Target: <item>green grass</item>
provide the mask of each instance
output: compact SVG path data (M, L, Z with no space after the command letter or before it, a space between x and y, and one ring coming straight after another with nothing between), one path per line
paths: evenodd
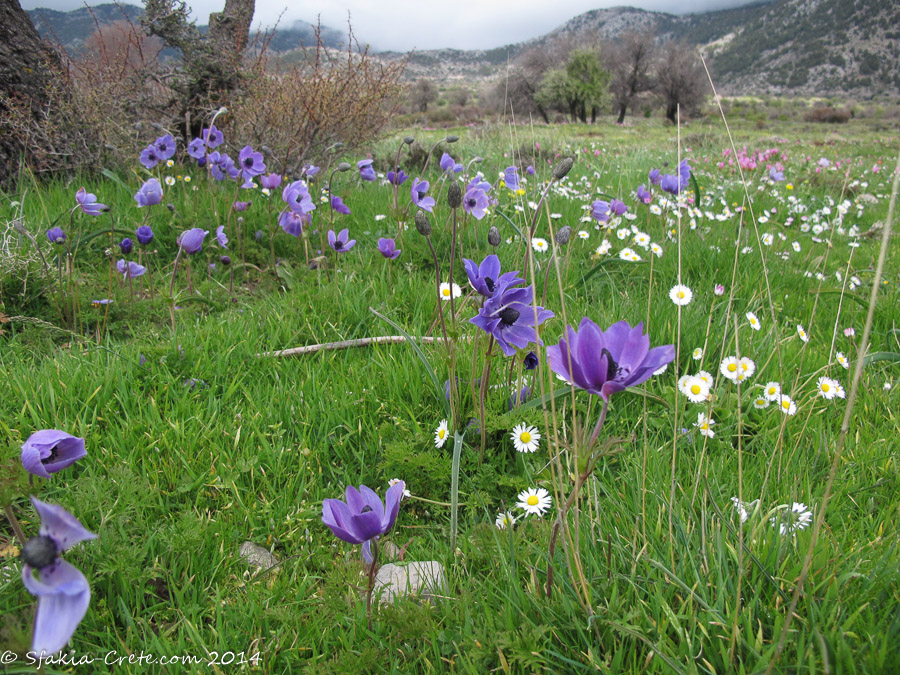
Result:
M103 235L78 247L72 281L60 295L30 245L7 226L4 253L15 252L20 267L3 266L0 311L13 318L0 338L0 456L16 465L21 444L35 429L58 428L86 438L88 457L27 492L71 510L98 537L65 553L91 582L92 603L72 642L77 655L259 653L261 672L531 672L755 673L772 660L811 538L811 528L783 537L767 521L776 505L803 502L819 512L846 402L816 396L815 379L827 373L850 390L850 376L835 360L834 350L856 361L879 244L877 236L851 250L849 237L830 232L841 199L853 204L842 225L864 231L885 218L897 142L852 122L822 144L820 129L786 128L736 131L737 145L785 152L787 182L757 190L763 170L750 171L754 214L771 216L757 231L776 234L773 246L760 246L751 220L698 218L695 231L682 219L681 278L696 294L679 316L667 293L678 277L678 249L663 218L634 203L632 192L654 166L677 164L675 133L651 121L637 128L467 129L448 151L464 163L477 154L490 181L536 140L543 160L519 204L526 213L557 154L579 153L570 177L575 198L552 192L536 233L548 239L549 222L590 232L587 242L572 235L562 291L551 273L545 305L558 315L541 327L545 343L555 345L565 326L587 316L604 328L616 320L645 321L653 344L679 343L679 361L645 385L648 397L628 392L614 396L603 438L623 438L622 451L600 463L579 504L580 559L590 588L590 612L581 608L558 546L553 597L543 597L552 516L521 520L512 531L493 528L497 511L513 508L519 490L548 483L548 440L557 432L571 440L573 424L592 425L600 406L584 392L560 398L552 430L539 406L506 412L507 392L492 390L487 400L485 461L480 463L480 434L469 431L462 457L458 551L449 548L451 442L436 450L433 431L446 414L423 362L403 343L276 359L257 356L267 350L396 333L370 306L414 335L437 334L432 256L408 214L391 213L390 188L337 177L335 190L354 211L334 224L349 227L358 246L322 271L306 269L302 242L279 233L274 252L291 266L271 267L268 239L254 241L255 230L271 231L280 198L256 195L238 236L234 185L208 187L199 171L165 192L176 211L152 210L154 300L110 283ZM890 673L899 669L900 459L895 381L896 361L867 364L821 534L776 673ZM322 498L340 497L346 484L373 486L381 495L395 476L412 490L388 539L406 548L406 560L440 560L449 570L449 597L432 608L404 600L377 612L372 633L366 626L360 551L337 540L320 521ZM136 172L119 179L88 177L38 186L27 182L1 200L4 221L20 215L54 266L44 229L71 206L81 184L113 208L112 217L60 219L71 240L108 228L132 232L144 216L130 198L144 177ZM683 129L682 146L694 162L706 209L718 213L746 202L739 180L715 166L728 142L718 124L699 124ZM202 270L221 253L209 239L192 266L195 300L178 277L174 333L166 298L177 233L186 227L227 225L235 271L234 299L221 263L208 279ZM717 372L722 358L735 353L735 316L741 353L756 361L757 372L737 391L719 376L712 405L716 436L705 440L692 425L703 408L675 395L675 373ZM632 264L615 256L625 243L578 220L598 193L621 197L640 215L633 223L664 247L664 256ZM25 653L35 602L17 579L18 561L0 558L13 572L0 589L0 647ZM478 261L490 252L486 232L493 223L508 237L528 226L511 193L500 189L500 206L482 222L466 221L459 238L460 256ZM874 320L870 351L897 353L897 243L893 240ZM814 211L835 200L822 221L833 248L784 223L788 194ZM451 252L444 184L429 169L436 206L432 224L444 280ZM752 409L750 395L771 379L793 392L797 415ZM264 575L252 576L237 554L246 539L271 549L282 563ZM471 373L474 300L459 307L460 379ZM535 456L516 456L508 432L522 420L539 426L544 437ZM399 219L411 225L398 242L402 257L389 264L374 249L378 236L396 236ZM759 498L761 509L742 529L731 504L740 481L745 502ZM12 504L27 534L37 532L36 516L21 490ZM430 344L422 347L441 382L449 377L444 349ZM522 269L522 243L499 246L504 269ZM851 162L850 180L840 171L814 172L819 156ZM397 138L373 146L378 165L396 152ZM539 296L549 254L535 254ZM495 358L492 382L505 383L509 366ZM320 204L311 229L329 229L325 205ZM613 256L591 257L605 235L613 245ZM464 421L479 416L464 384ZM855 205L865 192L877 197L858 217ZM677 449L674 502L669 504L673 448ZM123 665L127 672L163 672L162 666ZM89 300L112 297L108 318ZM759 315L762 331L748 329L746 311ZM77 290L78 325L65 312ZM851 294L834 273L862 282ZM465 275L458 259L453 278L464 287ZM0 524L0 551L13 540ZM441 136L415 132L427 147ZM796 336L797 323L811 335L807 345ZM319 234L309 234L310 256L319 246ZM401 189L401 210L408 201L408 182Z

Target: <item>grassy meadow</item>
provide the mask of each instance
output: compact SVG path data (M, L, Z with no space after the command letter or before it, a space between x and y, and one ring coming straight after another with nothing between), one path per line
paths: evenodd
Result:
M889 244L866 354L861 348L891 192L899 138L856 119L838 129L793 123L766 130L731 119L736 153L720 120L666 128L656 120L635 120L632 126L479 126L451 130L460 140L438 146L424 175L400 156L405 172L430 181L432 239L442 277L463 289L454 303L439 301L432 252L414 225L409 180L400 186L398 207L383 176L408 132L420 160L447 132L409 130L379 140L357 155L327 158L309 188L317 207L300 238L278 228L283 183L268 196L231 180L216 182L179 150L175 165L133 169L42 183L23 175L18 190L0 196L0 494L29 536L41 525L27 495L62 506L98 535L63 554L91 583L91 605L64 653L203 657L196 665L120 664L121 672L490 673L888 673L900 671L900 426L897 419L900 281L896 235ZM601 398L562 384L547 365L546 351L585 316L600 325L643 322L652 346L675 344L676 360L642 385L612 396L600 439L605 450L572 507L552 560L547 552L554 520L582 467L577 449L600 415ZM343 497L345 486L366 484L382 496L394 477L410 491L385 539L402 550L403 561L440 560L449 576L444 598L434 604L405 599L383 607L366 624L366 572L358 546L342 542L322 523L322 500ZM509 358L494 348L482 417L475 377L486 373L487 335L470 323L482 303L467 281L462 258L478 261L496 252L505 271L523 270L538 303L556 314L538 327L544 347L530 346ZM21 584L20 547L5 519L0 525L0 648L18 655L8 672L27 672L36 599ZM19 460L21 443L39 429L59 429L85 439L87 457L31 486ZM496 201L480 221L460 209L455 255L447 183L465 184L481 170ZM441 313L454 346L397 342L274 358L265 352L390 334L441 337ZM689 160L694 178L678 199L649 184L648 171L675 172L680 158ZM517 494L535 486L548 490L554 503L543 517L516 508ZM178 234L195 226L209 231L200 253L181 257L173 280ZM272 551L280 564L257 573L238 554L246 540ZM458 537L451 548L454 431L461 439ZM163 184L163 204L139 209L133 194L150 175ZM709 396L697 404L678 388L679 377L706 372ZM517 452L510 434L522 422L542 435L536 453ZM95 218L72 209L82 185L112 210ZM592 201L622 199L629 211L604 223L591 218ZM126 257L115 244L146 223L156 237ZM334 175L331 186L353 213L332 213L322 192L341 159L353 166ZM732 382L721 365L731 356L752 360L751 375ZM347 227L357 245L343 254L330 249L324 235ZM126 281L113 267L121 257L140 262L150 273ZM574 169L539 201L562 157L574 157ZM523 180L518 192L499 184L498 175L514 164ZM355 163L370 153L379 179L361 182ZM45 672L100 672L110 666L50 664ZM402 255L387 261L375 246L380 237L394 238ZM459 393L452 415L442 385L459 376ZM444 151L466 168L448 176L437 165ZM688 304L673 303L669 291L680 282L692 291ZM44 233L53 225L66 231L66 244L51 244ZM435 431L448 419L450 442L436 448ZM634 198L641 183L653 192L650 205ZM530 391L517 406L513 392L521 378ZM541 365L526 371L522 358L533 349ZM857 389L852 387L853 370L868 353ZM234 158L244 143L226 135L226 146ZM517 522L497 528L497 514L509 511ZM217 226L226 226L227 251L216 244ZM501 232L499 247L487 243L491 225ZM554 241L563 226L572 227L568 244ZM766 399L769 383L779 384L782 397ZM848 434L841 436L842 419L852 403ZM548 561L555 571L550 596L546 594ZM527 245L531 224L544 245ZM777 163L785 179L769 179Z

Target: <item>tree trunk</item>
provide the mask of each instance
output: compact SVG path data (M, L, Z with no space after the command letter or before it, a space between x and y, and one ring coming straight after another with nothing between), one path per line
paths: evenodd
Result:
M666 112L666 116L673 124L677 124L677 103L671 103L667 105Z
M3 128L10 110L6 98L11 99L13 107L21 108L30 122L37 122L43 115L43 109L47 101L47 89L51 76L51 67L59 65L58 57L43 44L29 17L22 9L18 0L0 0L0 185L10 183L17 175L20 156L26 151L24 134L20 131Z
M592 125L596 123L597 114L598 110L596 106L592 106L591 111L591 123Z
M619 113L617 121L617 124L623 125L627 110L627 106L623 105L619 105Z

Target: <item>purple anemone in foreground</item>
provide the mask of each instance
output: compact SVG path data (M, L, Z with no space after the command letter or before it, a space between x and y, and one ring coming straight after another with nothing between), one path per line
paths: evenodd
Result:
M608 222L610 215L610 206L609 202L602 200L597 200L592 203L591 216L599 222Z
M161 160L167 160L174 156L176 149L176 144L174 139L170 133L157 138L152 146L154 148L156 156Z
M301 180L297 180L285 186L282 192L282 199L292 211L303 214L311 213L316 207L305 183Z
M401 251L400 249L396 249L396 244L394 240L389 238L380 238L377 244L379 252L387 259L394 260L400 255Z
M331 208L335 211L342 214L347 215L351 214L351 210L343 201L340 197L336 195L332 195L330 200Z
M479 266L470 259L463 259L466 273L473 288L480 294L486 298L491 298L495 293L503 291L507 288L523 284L525 280L517 277L517 272L508 272L501 275L501 264L497 255L491 254L486 257Z
M134 244L132 239L126 237L121 240L118 245L123 255L127 255L131 253L133 249Z
M222 132L213 125L211 127L202 131L201 136L208 148L212 149L217 147L224 142L224 136Z
M466 192L463 201L463 206L466 212L470 214L478 220L482 219L486 213L485 209L489 206L489 199L484 191L478 187L473 187Z
M338 499L323 499L322 521L339 539L352 544L362 544L383 535L392 528L396 520L405 485L402 480L387 489L384 504L373 490L362 484L358 490L353 486L347 486L345 494L346 502Z
M84 439L76 437L63 431L52 429L45 429L33 433L21 446L21 460L24 468L30 473L45 478L50 478L50 474L62 470L86 455Z
M661 170L653 168L649 171L648 176L649 182L653 185L659 186L661 182L662 177Z
M413 203L420 208L431 213L436 201L431 197L426 195L429 188L429 182L420 180L419 178L415 178L411 186L410 194Z
M187 145L187 154L194 159L200 159L205 158L206 150L206 145L201 138L195 138Z
M308 224L312 220L310 215L288 209L282 212L279 216L278 222L283 231L290 236L297 237L301 236L304 225Z
M396 171L388 171L386 175L388 182L392 185L398 186L403 184L409 177L401 168Z
M444 152L439 163L440 168L445 172L451 171L455 173L461 172L464 168L462 164L456 162L452 156L445 152Z
M358 161L357 165L361 179L368 182L372 182L376 180L376 173L372 166L374 160L370 159L366 159Z
M281 184L282 176L274 173L268 174L260 177L261 186L266 189L273 190L277 188Z
M534 287L514 288L507 286L501 288L485 302L478 314L469 320L494 338L506 356L514 355L516 348L521 349L532 343L540 343L535 327L556 315L551 311L539 306L535 308L532 304Z
M266 169L262 153L253 150L251 146L247 145L242 148L239 153L238 164L240 169L246 181L254 177L263 173Z
M60 506L45 503L31 496L31 501L41 520L39 535L28 540L22 549L22 580L27 590L38 598L38 605L34 623L34 630L31 651L46 656L59 652L71 638L86 612L90 602L90 588L86 578L79 570L61 558L60 554L76 544L86 540L96 539L96 535L85 529L77 519Z
M152 169L157 166L160 160L155 147L153 145L149 145L142 150L139 159L140 163L148 170Z
M143 266L133 261L125 261L124 259L120 259L117 263L117 270L126 278L136 278L141 276L146 273L146 267Z
M204 239L210 233L200 228L193 228L184 232L178 237L177 244L188 254L193 254L201 250Z
M154 238L154 234L150 226L146 225L142 225L136 229L136 237L138 241L141 245L146 245L150 243Z
M159 204L162 200L162 188L158 178L150 178L143 184L139 190L135 193L134 198L139 207L150 206Z
M519 179L516 166L509 166L504 170L503 177L504 185L512 191L516 191L519 187Z
M96 216L104 212L109 211L109 206L98 202L95 194L86 192L85 188L81 187L76 193L75 197L79 208L87 215Z
M650 204L652 200L652 194L647 190L643 184L637 188L636 196L639 201L645 204Z
M329 244L334 251L338 252L345 252L350 250L356 243L356 239L349 240L349 228L343 228L336 237L333 230L329 230L327 235Z
M66 236L63 230L59 227L54 227L46 230L46 235L48 239L51 243L58 244L63 244L66 240Z
M632 327L625 321L616 322L605 331L585 316L576 331L569 325L566 331L568 339L561 339L558 345L547 347L548 362L552 370L579 388L600 396L608 402L611 395L646 381L659 369L672 361L676 355L673 344L650 348L649 336L643 333L643 324Z

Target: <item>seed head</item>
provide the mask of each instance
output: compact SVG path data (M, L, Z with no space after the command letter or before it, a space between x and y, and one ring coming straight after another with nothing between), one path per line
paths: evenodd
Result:
M561 245L565 245L569 242L571 234L571 227L567 225L568 226L564 226L557 231L555 239L557 244Z
M345 172L351 169L351 165L346 162L342 162L337 165L337 170L341 172Z
M448 135L445 139L446 142L450 144L457 142L459 140L459 136L457 135Z
M170 212L175 213L175 205L171 203L167 203L166 206L166 207Z
M449 207L455 209L462 205L462 192L459 183L455 181L449 183L447 196Z
M562 180L571 170L574 164L574 159L569 157L561 160L554 168L552 172L552 177L556 180Z
M491 226L488 233L488 242L492 247L496 247L500 244L501 236L499 230L496 226Z
M403 143L407 145L410 145L415 142L415 139L411 136L405 136L403 139Z
M423 236L431 236L432 228L424 211L418 210L415 214L415 225L418 232Z
M30 538L23 547L21 556L25 563L36 569L41 569L53 563L56 558L58 553L56 543L48 536L43 535Z

